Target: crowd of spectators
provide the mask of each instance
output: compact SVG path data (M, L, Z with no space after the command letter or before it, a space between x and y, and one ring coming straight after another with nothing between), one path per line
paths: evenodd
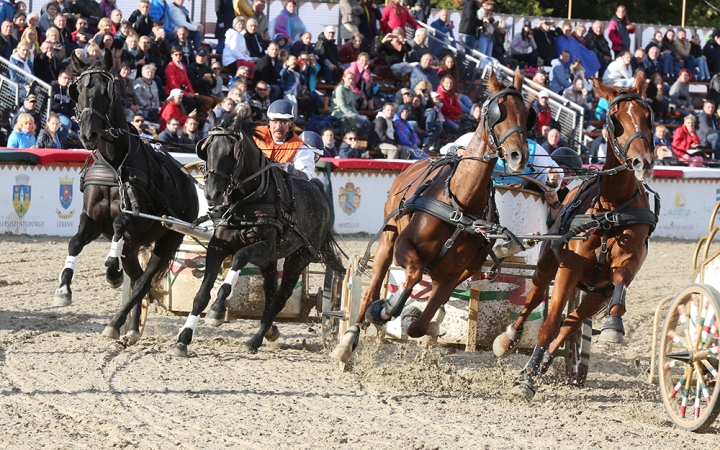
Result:
M109 51L113 58L116 89L127 119L145 135L173 144L193 145L209 131L208 115L220 120L227 113L241 114L264 123L269 103L283 97L293 105L296 124L318 131L326 141L325 156L424 158L438 150L441 143L475 130L480 120L481 106L462 91L457 54L443 52L442 34L431 39L418 21L427 23L430 13L429 0L392 1L384 8L370 0L340 0L340 27L328 26L315 38L300 19L297 0L287 0L277 17L267 18L265 0L216 0L215 48L205 43L204 27L191 19L183 0L141 0L126 20L113 0L48 1L39 14L27 13L24 2L5 3L5 17L0 26L0 55L25 72L9 69L9 78L21 85L21 106L9 120L7 144L16 148L78 146L75 106L68 92L73 76L69 68L73 52L85 60L100 60ZM543 19L535 28L525 19L519 32L509 36L504 20L495 16L493 0L464 0L458 29L443 9L429 27L512 68L521 67L541 87L538 97L529 99L538 116L534 137L550 150L563 144L548 101L551 91L583 107L587 124L604 118L606 102L594 100L588 76L595 75L611 86L631 87L637 70L643 70L650 81L646 96L663 139L669 139L670 158L694 165L703 163L709 155L720 159L720 128L714 105L720 98L720 79L711 83L709 99L702 111L695 111L688 83L708 80L720 70L720 29L705 42L681 29L658 33L647 46L631 51L631 37L637 30L621 5L608 25L608 40L600 20L588 28ZM43 129L37 110L38 97L23 73L28 72L51 85L51 113ZM604 132L591 144L590 157L601 162L607 144Z

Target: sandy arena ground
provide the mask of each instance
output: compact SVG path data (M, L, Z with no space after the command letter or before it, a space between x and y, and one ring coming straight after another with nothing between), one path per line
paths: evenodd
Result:
M653 241L647 262L628 292L627 344L620 346L593 344L589 377L585 389L567 387L558 372L549 374L532 403L510 402L507 393L527 357L518 354L499 362L488 351L471 354L441 347L425 352L416 345L378 344L371 335L364 335L351 372L342 374L323 350L318 323L280 324L281 337L275 344L265 344L256 355L242 353L239 346L256 330L257 322L235 321L214 329L200 324L188 360L166 355L184 318L151 312L143 340L131 347L99 336L120 301L120 293L105 284L102 263L109 247L103 240L92 244L80 255L72 307L52 308L51 300L66 253L66 238L0 236L3 257L0 264L0 449L46 448L61 449L137 448L142 449L291 448L295 449L354 448L422 449L533 448L569 449L584 448L677 448L720 449L720 421L700 436L675 429L666 415L657 386L648 383L646 373L650 360L652 319L656 303L688 283L694 242ZM349 253L360 253L366 238L344 239Z

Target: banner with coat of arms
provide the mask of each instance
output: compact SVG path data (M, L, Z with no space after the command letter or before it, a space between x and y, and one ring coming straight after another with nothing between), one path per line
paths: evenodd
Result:
M31 200L31 186L29 185L30 177L26 174L20 174L15 177L16 183L13 187L13 197L12 203L15 211L19 218L23 218L30 208Z

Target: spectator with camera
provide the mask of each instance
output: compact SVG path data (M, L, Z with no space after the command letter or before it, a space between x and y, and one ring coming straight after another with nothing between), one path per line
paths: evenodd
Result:
M398 28L403 29L403 34L407 24L411 25L413 29L417 29L421 28L406 8L400 4L400 0L391 0L391 3L383 9L380 21L381 29L384 33L389 34Z
M173 47L171 51L171 56L172 60L165 69L165 92L169 95L171 91L178 90L183 93L183 105L189 110L197 109L200 117L206 116L214 101L207 96L199 95L195 92L189 79L186 65L182 61L183 55L181 47Z
M549 19L540 22L540 24L533 30L534 42L535 40L538 55L543 61L542 65L549 65L552 60L558 55L555 42L556 38L562 34L561 31L554 27L554 21Z
M480 27L478 31L478 35L477 50L481 53L488 56L492 56L493 44L492 37L494 33L495 19L493 16L493 11L495 3L493 0L485 0L482 4L478 12L478 18L480 22Z
M528 19L524 19L521 31L514 36L511 45L511 57L517 61L532 67L537 67L538 62L537 59L538 58L537 47L532 30L531 23Z
M382 54L384 54L386 62L389 65L394 76L401 77L409 74L413 71L413 66L406 62L408 55L411 50L410 46L405 40L404 33L404 29L400 28L396 28L393 32L385 36L378 50Z

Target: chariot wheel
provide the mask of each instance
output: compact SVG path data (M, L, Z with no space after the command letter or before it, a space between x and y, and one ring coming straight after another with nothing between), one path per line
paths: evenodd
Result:
M321 317L322 328L323 348L330 352L338 343L341 336L341 323L344 319L344 315L341 311L341 304L342 292L346 284L343 282L347 277L341 278L328 269L325 278L323 289L318 294L317 308Z
M592 335L592 318L586 318L579 329L567 338L564 343L566 375L570 384L582 387L586 381L589 370ZM568 313L574 311L580 304L585 296L585 292L576 288L568 302Z
M719 365L720 343L720 293L711 286L703 284L692 284L685 287L673 300L668 311L660 339L658 359L658 379L664 406L671 419L677 427L687 431L701 431L710 426L720 413Z

